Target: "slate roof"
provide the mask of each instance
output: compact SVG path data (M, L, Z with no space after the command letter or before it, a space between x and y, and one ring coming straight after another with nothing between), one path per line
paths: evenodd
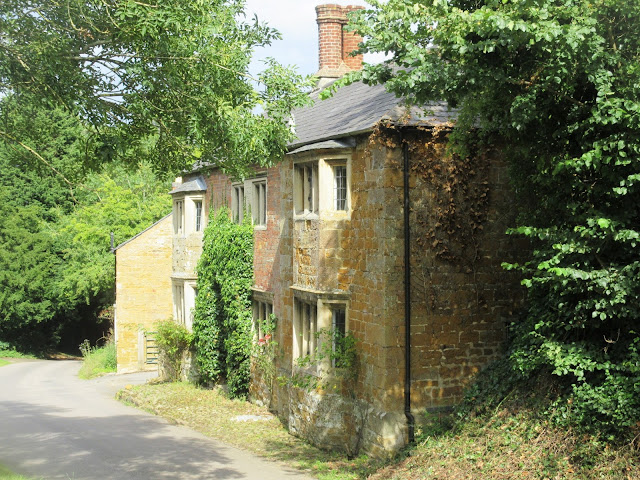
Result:
M293 118L295 132L298 138L289 144L289 150L299 152L301 147L319 142L336 139L370 131L381 119L411 125L437 126L455 119L455 112L451 111L444 102L428 105L425 109L411 108L408 117L406 108L394 94L387 92L383 85L368 86L359 81L348 86L337 89L333 96L326 100L318 100L318 93L312 94L313 105L294 111ZM427 113L422 112L426 109Z
M179 193L192 192L201 192L207 190L207 186L205 181L203 177L200 176L183 183L168 193L172 195Z

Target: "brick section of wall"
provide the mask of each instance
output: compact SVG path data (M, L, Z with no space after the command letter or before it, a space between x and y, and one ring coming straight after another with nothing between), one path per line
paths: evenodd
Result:
M115 324L117 341L117 372L124 373L148 368L155 369L156 365L148 365L139 362L139 330L153 330L155 323L170 318L172 314L172 296L171 283L172 261L172 217L169 216L125 245L116 250L116 306L115 310L116 320Z
M280 259L278 253L280 248L282 221L281 201L282 197L281 186L281 174L278 167L267 169L257 170L257 174L267 174L267 219L266 228L254 228L254 286L261 290L273 292L274 290L281 291L280 277L278 273Z

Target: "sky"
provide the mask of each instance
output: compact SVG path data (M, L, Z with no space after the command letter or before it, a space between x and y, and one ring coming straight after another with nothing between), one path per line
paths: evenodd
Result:
M315 74L318 70L318 30L316 20L315 6L322 4L333 3L344 5L355 5L370 6L363 0L348 0L344 1L326 0L246 0L247 17L252 18L255 13L259 20L280 31L283 39L273 43L270 47L256 51L252 68L252 74L262 70L259 58L272 57L285 65L297 65L299 74ZM374 62L374 58L365 58L365 61Z

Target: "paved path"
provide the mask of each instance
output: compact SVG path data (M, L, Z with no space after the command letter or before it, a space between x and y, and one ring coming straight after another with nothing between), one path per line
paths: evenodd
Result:
M49 479L79 480L84 479L126 480L143 479L206 479L309 480L309 477L255 457L245 452L210 439L185 427L172 425L160 418L122 404L114 399L115 392L127 384L144 383L150 374L111 375L88 381L75 377L81 363L74 361L38 361L14 363L0 368L0 462L18 473Z

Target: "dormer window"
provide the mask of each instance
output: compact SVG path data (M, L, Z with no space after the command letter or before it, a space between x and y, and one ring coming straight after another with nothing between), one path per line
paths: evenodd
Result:
M197 177L183 183L177 182L173 191L170 192L173 198L173 214L174 236L186 236L195 233L201 233L204 229L206 222L204 207L204 199L207 188L206 183L203 177Z

